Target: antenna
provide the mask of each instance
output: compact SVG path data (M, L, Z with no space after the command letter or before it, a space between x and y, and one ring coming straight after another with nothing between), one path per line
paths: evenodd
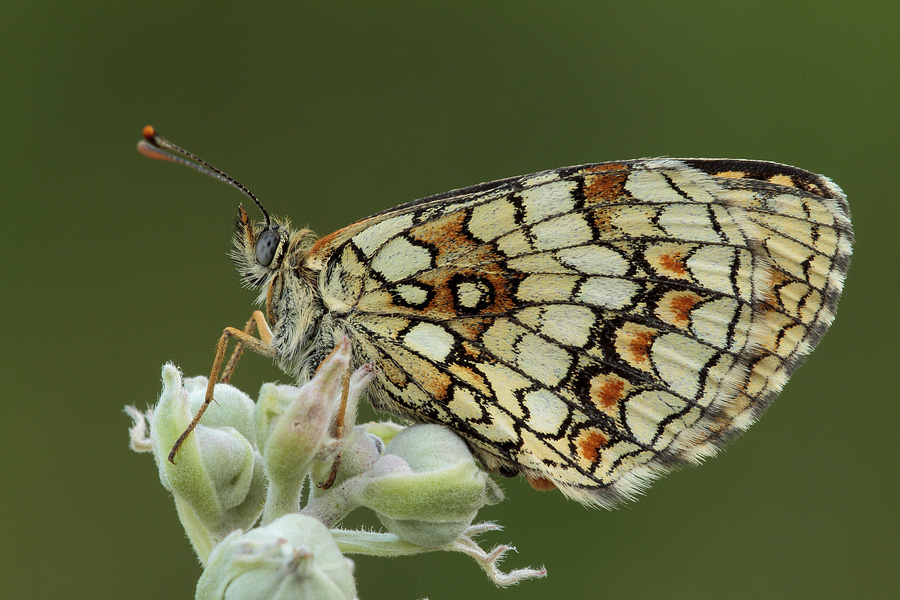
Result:
M266 220L266 228L270 228L270 216L259 200L252 192L237 180L196 155L176 145L158 134L152 126L148 125L144 127L142 132L145 139L137 143L137 148L140 153L149 158L168 161L186 166L226 183L237 189L253 200L262 212Z

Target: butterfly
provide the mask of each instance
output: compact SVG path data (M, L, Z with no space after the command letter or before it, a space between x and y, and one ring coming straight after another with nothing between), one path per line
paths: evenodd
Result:
M140 150L149 156L182 162L237 186L257 202L266 220L255 224L241 205L231 254L245 285L260 289L259 338L233 328L230 335L255 352L274 358L284 371L305 381L344 335L351 341L355 364L374 363L379 372L368 393L374 406L411 421L442 424L466 439L489 471L509 476L521 474L537 489L556 489L585 504L609 507L644 490L652 480L673 468L705 459L755 423L834 320L852 250L853 235L846 196L829 178L782 164L755 160L654 158L579 165L489 182L417 200L376 214L321 238L282 219L273 219L247 189L206 162L147 129ZM226 329L216 358L220 366L229 334Z

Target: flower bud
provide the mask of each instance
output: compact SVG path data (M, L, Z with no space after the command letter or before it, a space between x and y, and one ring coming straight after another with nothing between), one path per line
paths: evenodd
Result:
M264 383L260 389L254 414L254 427L259 453L264 454L268 438L276 422L294 398L298 396L300 388L290 385L270 383Z
M234 532L215 548L210 557L208 565L198 583L196 598L200 600L245 600L256 599L277 600L311 599L322 600L349 600L355 597L355 584L352 573L352 563L341 554L328 529L316 519L297 514L287 514L269 524L246 533Z
M482 506L499 502L502 498L502 492L478 464L463 440L447 428L436 425L415 425L401 431L394 437L372 469L360 499L363 504L375 511L385 528L402 539L424 547L439 547L452 542L469 526Z
M360 492L368 482L367 473L378 460L385 447L381 438L368 432L364 426L355 426L340 448L340 460L338 469L331 486L326 488L314 486L310 494L309 503L303 508L302 513L316 518L328 526L333 526L353 510L360 506ZM323 462L309 474L314 482L323 481L330 476L332 462Z
M215 402L210 405L203 420L183 443L173 464L167 460L168 452L191 421L193 412L203 402L206 386L205 378L191 378L183 386L180 372L171 363L162 368L163 390L150 424L152 445L162 483L174 496L181 520L201 560L205 560L214 545L233 530L251 526L260 514L260 506L265 496L266 484L261 458L254 449L252 420L254 404L249 397L231 386L220 384L215 387Z
M254 426L255 404L247 394L232 385L217 383L214 389L214 396L215 400L204 414L202 422L207 427L215 428L220 427L231 427L237 430L252 446L257 447L257 438ZM183 383L184 389L188 397L189 407L192 414L196 413L204 402L208 382L208 378L201 376L184 378Z
M261 398L259 410L266 413L256 417L257 431L266 438L263 445L267 471L272 480L305 475L315 455L327 438L328 430L342 394L344 377L348 375L351 352L349 342L345 337L321 364L312 379L300 388L285 386L263 386L266 396Z
M267 523L289 512L297 512L304 479L324 445L331 440L335 410L340 404L345 378L349 376L351 353L349 340L345 337L321 364L312 380L298 388L283 386L264 386L256 420L256 429L264 442L264 463L270 484L262 522Z

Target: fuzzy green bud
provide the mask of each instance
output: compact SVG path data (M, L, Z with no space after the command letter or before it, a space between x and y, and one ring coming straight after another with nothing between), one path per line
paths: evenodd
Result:
M196 600L248 600L255 599L278 600L310 599L323 600L349 600L355 597L355 584L352 573L352 564L342 555L328 529L316 519L297 514L287 514L269 524L246 533L234 532L215 548L210 557L208 565L198 583Z
M166 459L169 450L191 421L193 414L204 400L206 385L205 378L192 378L182 383L181 373L173 365L167 364L162 371L163 389L159 402L151 414L150 437L161 481L174 496L180 518L201 560L205 560L214 545L235 529L247 528L257 520L265 494L266 484L261 458L254 448L253 414L254 404L250 398L235 388L221 384L215 386L215 400L208 409L203 420L181 446L174 465Z
M449 429L436 425L415 425L399 432L388 445L384 453L371 470L360 498L362 504L374 510L385 528L402 539L424 547L440 547L452 542L471 525L479 509L487 504L494 504L502 500L502 492L478 464L465 442Z
M308 505L301 512L316 518L328 526L334 526L350 512L360 506L360 494L368 482L367 473L378 460L385 446L381 438L368 432L364 426L355 426L341 446L339 467L332 485L326 489L316 486L312 488ZM323 463L320 468L310 473L314 481L321 481L330 475L331 463Z

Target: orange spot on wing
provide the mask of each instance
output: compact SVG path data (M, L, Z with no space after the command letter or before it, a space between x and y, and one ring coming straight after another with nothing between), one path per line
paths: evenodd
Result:
M633 334L630 344L630 350L635 360L639 362L646 362L649 357L649 348L652 343L653 338L653 334L649 332L641 332Z
M624 187L627 179L627 172L620 170L618 171L586 176L584 186L584 196L586 202L616 202L626 194Z
M617 331L615 345L616 351L620 357L632 367L649 372L652 371L649 353L657 331L641 324L628 322Z
M590 398L598 409L611 414L615 414L617 406L624 397L626 381L620 377L612 373L597 375L591 380L590 393Z
M686 270L681 253L675 252L662 255L659 260L661 266L672 273L679 275L685 275Z
M679 327L683 327L689 324L691 313L695 305L703 299L695 293L686 291L673 291L665 294L659 302L655 313L659 318L666 322Z
M608 381L601 387L600 394L600 400L603 405L610 406L618 402L621 398L622 393L624 389L624 382L620 380L616 381Z
M465 211L458 211L417 226L410 230L410 236L414 239L426 243L436 250L435 265L440 266L452 261L460 255L482 246L469 235L464 226L466 215Z
M579 454L586 460L592 463L596 462L599 457L601 451L607 444L609 440L608 436L596 429L591 429L580 433L577 443Z
M689 319L691 310L697 302L699 298L698 298L692 294L686 294L677 297L671 302L671 307L676 321L686 324Z

